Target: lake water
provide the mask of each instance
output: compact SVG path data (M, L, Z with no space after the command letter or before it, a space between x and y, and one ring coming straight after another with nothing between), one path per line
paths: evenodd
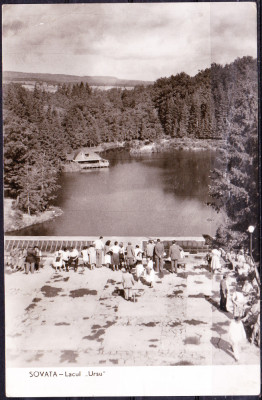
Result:
M207 151L175 151L171 153L157 153L138 157L130 156L127 150L112 150L105 153L104 157L110 160L110 168L95 171L64 173L59 182L61 186L55 204L64 210L63 215L50 221L20 230L16 234L21 235L44 236L100 236L200 236L204 234L214 235L221 217L212 209L205 204L210 200L208 194L209 176L214 160L215 154Z

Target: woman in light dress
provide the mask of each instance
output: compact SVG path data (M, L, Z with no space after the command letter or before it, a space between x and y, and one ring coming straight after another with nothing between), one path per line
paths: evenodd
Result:
M88 249L89 261L90 266L91 270L93 270L96 264L96 250L94 244L91 244Z
M246 341L246 334L240 317L237 317L231 321L229 328L229 340L232 347L233 353L236 361L238 361L240 357L240 352L241 344L244 344Z
M215 273L220 269L221 269L221 265L220 261L221 253L218 249L214 248L211 252L212 257L211 264L211 271Z
M238 317L242 318L244 315L245 310L246 300L244 297L243 293L235 288L234 292L233 292L231 300L232 300L233 306L233 314L235 318L239 318Z
M111 247L112 255L112 259L113 271L118 270L119 268L120 260L119 258L120 248L117 241L115 241L114 246Z
M59 251L55 251L53 260L52 264L53 268L54 266L56 273L58 268L60 272L61 271L63 264L63 260L61 254L60 255Z
M148 263L146 269L146 280L149 284L151 288L153 287L155 279L155 272L153 266L153 262L152 257L149 257Z

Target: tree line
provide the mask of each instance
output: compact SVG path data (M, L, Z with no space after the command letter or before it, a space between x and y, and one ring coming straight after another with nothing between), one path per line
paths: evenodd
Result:
M215 64L192 77L183 72L168 78L159 78L152 86L137 86L131 90L112 89L107 91L92 90L87 83L65 84L59 85L56 93L50 93L35 87L34 91L29 91L18 84L4 84L3 102L4 108L4 145L5 183L8 187L11 196L15 198L18 209L32 214L46 209L55 194L57 187L57 178L68 152L81 147L92 146L107 142L140 140L154 141L160 138L226 139L226 146L219 149L217 168L212 173L213 178L210 188L210 192L214 199L213 206L225 210L228 217L226 225L219 230L220 240L234 240L228 236L231 231L239 232L257 213L257 164L257 67L256 60L250 57L243 57L226 66Z

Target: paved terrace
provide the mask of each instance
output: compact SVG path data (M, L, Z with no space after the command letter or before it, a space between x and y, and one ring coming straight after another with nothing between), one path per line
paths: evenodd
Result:
M220 275L211 275L204 263L205 253L187 256L186 271L180 268L177 276L165 269L163 277L156 276L155 285L152 289L141 283L136 283L137 302L124 301L121 282L122 273L118 271L114 272L104 267L92 271L87 269L83 272L81 266L75 274L75 271L56 273L50 266L50 257L46 257L44 268L38 273L27 275L21 272L5 273L6 313L6 353L7 367L92 366L105 366L202 365L212 365L259 364L261 351L255 346L247 343L243 347L239 363L234 360L228 340L228 328L233 314L221 312L218 307ZM229 282L232 290L235 281L230 274Z

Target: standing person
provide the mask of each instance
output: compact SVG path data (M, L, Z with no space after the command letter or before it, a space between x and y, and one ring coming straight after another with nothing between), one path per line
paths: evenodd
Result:
M140 249L139 245L136 245L136 247L134 251L135 253L136 262L138 262L138 261L142 263L143 253L144 252Z
M129 268L126 270L124 267L122 270L122 282L124 290L124 296L127 301L128 301L130 297L132 300L132 289L135 283L134 280L133 276L131 273Z
M164 250L164 246L160 239L157 239L157 242L155 246L155 254L156 268L156 272L163 272L163 264Z
M211 272L215 272L214 273L221 268L220 258L221 254L219 250L216 248L214 248L211 252L212 256L211 263Z
M240 317L237 317L231 321L229 328L229 340L231 344L234 356L236 361L238 361L240 357L240 347L243 342L246 341L246 334Z
M36 262L34 249L31 247L29 247L27 251L27 254L25 260L25 273L28 274L29 272L34 273L35 263Z
M115 241L114 246L111 247L112 255L112 259L113 271L118 270L120 261L119 260L119 256L120 248L117 241Z
M38 271L39 273L40 267L40 262L42 254L41 251L38 246L35 246L34 249L36 262L35 260L35 271Z
M94 244L96 252L96 266L97 268L101 268L102 266L102 257L104 246L103 241L102 243L103 236L99 236L101 237L95 241L94 240Z
M146 255L148 259L153 259L155 245L152 240L149 240L148 244L147 245L146 251Z
M111 241L109 240L105 243L104 250L104 259L105 265L109 268L111 264L111 257L112 253L110 249Z
M19 270L23 271L25 267L25 261L27 253L25 249L20 249L18 255L17 270Z
M84 272L84 268L88 265L89 261L88 246L84 246L81 252L83 263L83 270Z
M91 270L93 270L96 264L96 251L94 245L95 244L91 244L88 249L89 259L90 266Z
M177 245L175 239L174 241L173 239L172 244L169 249L169 256L171 259L171 273L177 273L177 269L178 261L180 257L180 247Z
M134 265L135 253L134 249L131 243L132 242L128 242L128 244L126 250L126 256L127 266L130 267Z
M229 291L227 280L227 275L223 275L223 278L220 283L220 309L227 312L227 298Z
M243 293L238 290L237 291L236 287L232 295L233 310L233 314L235 318L238 317L242 318L244 316L245 306L245 299Z
M120 249L119 252L119 256L120 268L122 268L123 267L125 263L125 259L124 248L123 242L122 241L119 245Z

